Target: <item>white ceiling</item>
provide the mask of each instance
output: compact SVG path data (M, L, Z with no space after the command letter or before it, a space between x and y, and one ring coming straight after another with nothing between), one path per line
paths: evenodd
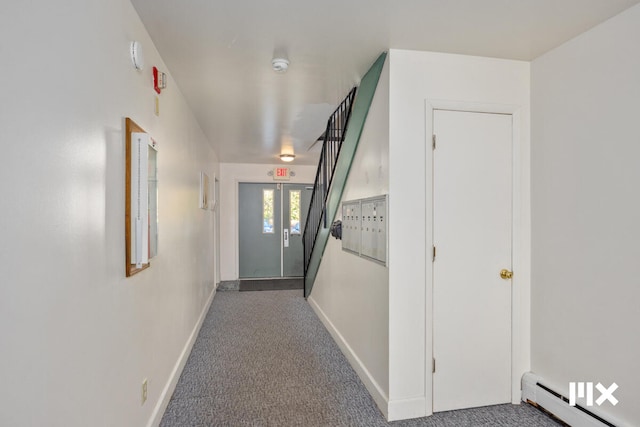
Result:
M308 149L323 131L330 113L367 70L380 53L391 48L447 52L512 59L531 60L635 4L640 0L267 0L131 0L177 83L222 162L255 163L274 163L281 151L294 150L297 164L316 164L318 151ZM277 74L270 68L274 54L287 56L291 63L287 74Z

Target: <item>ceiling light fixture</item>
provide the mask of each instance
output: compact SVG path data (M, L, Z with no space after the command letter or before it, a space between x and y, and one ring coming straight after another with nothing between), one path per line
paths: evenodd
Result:
M293 154L281 154L280 157L281 160L285 162L290 162L294 160L295 159L295 155Z
M285 73L287 70L289 66L289 62L287 59L283 58L274 58L272 61L272 67L275 72L280 73Z

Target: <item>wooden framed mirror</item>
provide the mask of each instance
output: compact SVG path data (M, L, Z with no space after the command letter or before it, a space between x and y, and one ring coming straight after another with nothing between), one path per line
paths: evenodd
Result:
M125 271L127 278L149 267L150 261L158 252L158 190L157 167L157 147L155 141L139 126L129 118L125 118L125 129L126 158L125 167Z

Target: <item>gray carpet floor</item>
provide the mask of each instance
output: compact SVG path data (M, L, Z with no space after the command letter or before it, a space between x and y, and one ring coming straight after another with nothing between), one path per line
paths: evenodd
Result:
M215 298L162 420L160 427L212 426L401 426L549 426L558 427L558 423L530 405L504 405L438 413L431 417L387 423L356 374L329 334L303 297L301 290L289 291L239 292L218 292Z

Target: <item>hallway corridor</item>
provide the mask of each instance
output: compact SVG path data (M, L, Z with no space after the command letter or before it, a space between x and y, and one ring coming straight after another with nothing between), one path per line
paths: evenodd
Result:
M432 417L390 423L386 422L360 380L311 308L304 299L300 290L286 291L240 292L229 291L217 293L161 423L161 427L212 426L438 426L558 426L556 422L529 405L506 405L436 414Z

